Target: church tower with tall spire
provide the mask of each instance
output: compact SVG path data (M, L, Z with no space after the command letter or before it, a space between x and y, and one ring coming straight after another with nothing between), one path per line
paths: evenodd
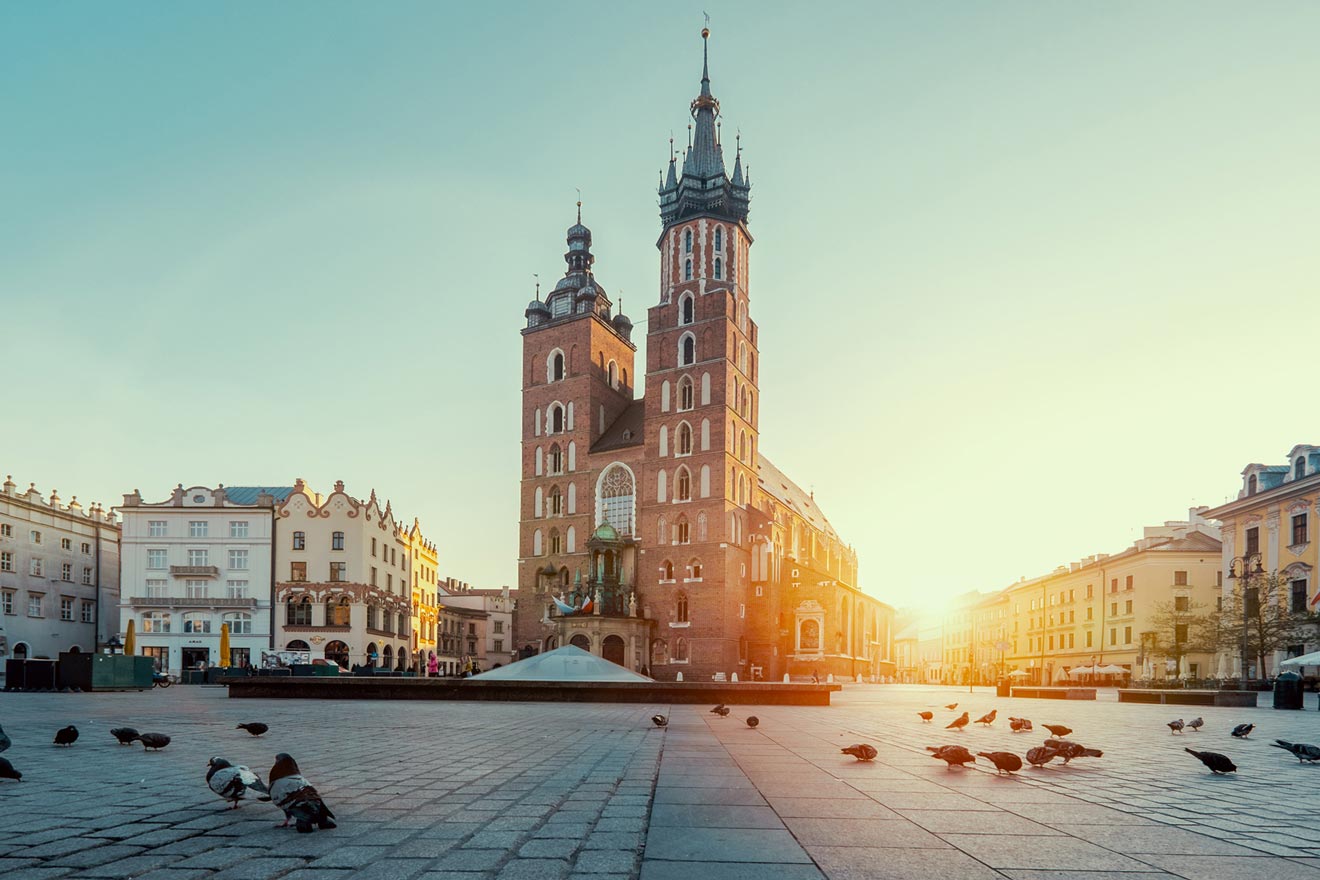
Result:
M641 515L643 533L660 543L655 564L660 574L657 605L683 608L687 626L670 640L670 661L689 664L693 672L736 669L747 660L746 623L750 577L749 515L757 479L757 329L748 311L748 256L752 239L747 227L750 189L738 150L731 176L726 167L720 135L720 105L711 90L708 29L702 29L703 62L699 93L691 104L692 142L680 161L673 156L660 191L660 302L648 311L646 421L647 463Z

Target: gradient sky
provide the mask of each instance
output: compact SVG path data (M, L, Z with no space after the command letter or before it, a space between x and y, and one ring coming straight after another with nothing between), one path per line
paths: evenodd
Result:
M711 71L728 145L739 128L753 177L751 311L761 327L762 451L815 495L860 558L862 587L893 604L934 601L970 589L992 589L1094 552L1118 552L1149 525L1235 494L1246 462L1279 463L1294 443L1319 442L1313 337L1320 294L1319 54L1320 3L852 3L804 12L800 3L548 4L318 3L7 3L0 7L0 324L4 352L0 471L45 490L113 504L134 487L159 500L176 484L287 484L299 475L324 492L339 478L357 495L375 488L440 545L442 573L488 587L516 581L521 326L534 275L556 279L579 186L601 281L639 325L658 295L656 186L672 130L681 143L699 78L701 10L712 14Z

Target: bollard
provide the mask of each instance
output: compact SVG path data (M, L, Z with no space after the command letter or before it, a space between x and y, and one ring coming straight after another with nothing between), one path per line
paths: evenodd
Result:
M863 683L863 678L862 676L859 672L855 677L855 683Z
M681 682L684 680L682 670L677 673L676 681Z
M834 677L832 673L828 673L826 681L827 684L834 684Z
M730 680L732 683L736 683L739 681L738 674L735 672L731 674Z
M790 675L786 672L783 677L783 683L788 684L786 683L790 683Z

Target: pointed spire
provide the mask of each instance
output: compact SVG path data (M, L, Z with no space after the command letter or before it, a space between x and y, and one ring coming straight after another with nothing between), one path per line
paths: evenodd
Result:
M741 135L739 130L736 135L736 150L735 165L732 180L733 186L743 186L744 184L741 160Z
M702 32L703 46L703 71L701 83L701 96L711 97L709 72L708 67L708 40L710 31L708 26L703 28Z

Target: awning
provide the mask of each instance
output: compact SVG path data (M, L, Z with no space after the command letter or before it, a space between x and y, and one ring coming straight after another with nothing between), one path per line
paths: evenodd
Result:
M1285 660L1279 663L1279 667L1291 667L1320 666L1320 652L1314 652Z

